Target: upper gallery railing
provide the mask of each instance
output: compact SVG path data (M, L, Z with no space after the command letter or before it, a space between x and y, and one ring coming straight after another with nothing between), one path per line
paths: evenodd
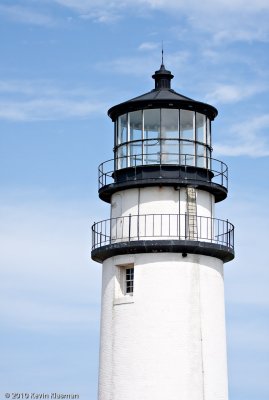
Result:
M141 180L145 179L141 174L141 167L153 166L159 168L158 180L159 179L167 178L167 172L165 172L163 166L176 167L172 177L175 178L175 173L178 173L178 177L182 179L191 179L197 181L209 182L217 184L227 189L228 185L228 168L226 164L218 160L208 157L188 154L170 153L155 153L153 154L139 154L120 157L108 160L99 165L98 172L98 179L99 189L107 185L114 183L115 179L115 173L125 168L132 168L133 171L131 177L129 175L128 180ZM189 171L190 167L194 167L191 176ZM201 175L201 168L203 172Z

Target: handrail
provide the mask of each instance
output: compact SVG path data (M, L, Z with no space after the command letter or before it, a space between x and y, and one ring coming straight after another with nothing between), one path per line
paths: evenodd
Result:
M98 168L98 183L99 189L102 189L103 187L114 183L115 176L115 172L127 168L134 168L132 179L136 181L144 179L138 173L138 167L157 166L160 168L160 174L159 179L162 179L161 170L161 166L174 166L182 168L181 169L180 173L183 177L185 173L187 179L187 167L195 167L196 169L195 179L217 184L227 189L228 187L228 168L226 164L219 160L209 157L189 154L171 153L156 153L147 153L117 157L106 161L100 164ZM198 174L200 169L207 171L207 175L202 177ZM130 181L130 176L128 180Z
M92 250L108 245L120 242L128 242L140 240L186 240L206 242L222 245L232 249L234 248L234 226L227 220L223 220L209 217L192 215L187 214L158 214L128 215L104 220L93 224L92 229Z

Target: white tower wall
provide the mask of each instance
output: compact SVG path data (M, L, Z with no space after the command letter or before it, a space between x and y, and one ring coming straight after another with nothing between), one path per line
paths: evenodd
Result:
M166 213L175 214L179 213L183 214L187 211L186 188L181 188L176 190L172 187L145 187L147 188L129 189L120 191L112 195L111 204L111 218L115 218L123 216L142 214L162 214ZM208 217L214 217L214 211L215 203L213 195L205 191L196 189L197 215Z
M223 262L216 258L202 255L189 254L185 259L178 253L152 253L150 254L122 255L109 258L103 264L102 308L99 389L99 400L161 400L165 399L178 400L179 396L181 400L227 400L227 384L223 273ZM132 263L134 267L134 296L121 295L118 289L121 268Z
M181 253L156 253L123 255L108 258L103 264L102 312L100 358L99 393L99 400L161 400L165 399L178 400L179 396L181 400L227 400L227 384L223 273L223 262L217 258L195 254L189 254L184 259ZM176 191L173 187L152 187L126 190L113 194L111 202L111 218L117 218L113 229L119 231L124 223L122 217L128 220L128 215L173 214L187 213L187 200L186 187ZM197 215L211 218L214 214L214 197L206 191L196 190L196 203ZM125 295L121 289L121 275L126 266L134 266L134 296ZM158 219L154 222L161 223Z

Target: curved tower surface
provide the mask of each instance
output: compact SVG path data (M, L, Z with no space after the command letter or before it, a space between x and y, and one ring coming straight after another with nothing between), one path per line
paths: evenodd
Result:
M114 124L114 158L99 165L99 197L104 201L111 204L111 218L94 224L92 228L92 259L103 264L99 384L99 400L228 400L224 296L223 264L234 258L234 226L228 221L215 218L215 204L227 197L228 171L226 164L212 157L211 123L217 115L217 111L213 106L193 100L177 93L171 89L172 74L163 64L153 76L155 87L152 91L113 107L107 112Z

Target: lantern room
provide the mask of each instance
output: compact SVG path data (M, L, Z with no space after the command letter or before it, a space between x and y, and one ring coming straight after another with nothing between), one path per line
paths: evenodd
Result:
M117 161L116 169L131 167L135 165L154 165L159 163L173 165L182 165L195 166L199 168L207 168L211 153L210 119L205 115L195 111L183 109L165 108L155 108L134 111L120 115L115 122L115 157Z
M227 198L228 170L226 164L212 157L211 123L217 115L217 110L212 106L205 103L199 102L175 92L171 87L172 74L162 64L159 70L152 76L155 81L155 88L151 91L140 96L110 108L108 114L114 123L114 158L103 163L99 167L99 195L102 200L109 202L112 194L126 188L162 185L175 186L173 187L192 185L213 193L217 202Z

